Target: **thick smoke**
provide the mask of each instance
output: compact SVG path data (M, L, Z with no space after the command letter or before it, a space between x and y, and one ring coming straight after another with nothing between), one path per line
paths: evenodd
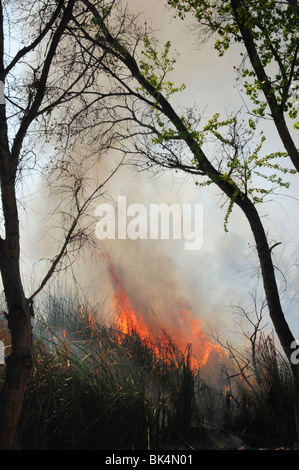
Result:
M257 284L257 262L248 225L242 214L236 208L229 221L229 233L225 235L223 226L226 207L220 208L224 201L216 188L204 192L194 185L193 181L168 173L154 177L146 173L133 174L129 167L122 167L105 188L107 199L99 198L94 207L108 200L117 202L118 196L126 196L128 204L137 203L147 206L156 203L201 203L204 209L203 230L203 245L199 251L185 251L182 240L98 240L94 234L94 248L85 248L71 271L83 290L87 290L95 299L104 298L104 313L107 318L112 311L112 299L115 287L107 269L107 256L112 264L135 308L143 312L146 319L156 315L163 325L175 317L173 313L181 306L192 311L195 318L203 320L203 329L208 329L208 323L220 332L230 329L233 306L240 303ZM228 102L234 110L239 104L232 102L237 93L232 86L233 75L232 66L235 62L235 57L227 56L226 61L213 60L216 54L209 45L205 50L199 50L191 43L197 39L189 34L181 20L170 20L170 14L163 11L162 3L158 0L151 2L130 2L138 11L142 9L163 42L173 38L173 46L178 52L176 79L178 83L186 82L187 89L183 97L178 97L178 103L184 105L189 99L191 106L195 98L202 110L207 106L206 117L211 118L213 114L227 108ZM24 236L25 250L24 255L29 264L25 274L30 279L35 276L40 279L43 274L31 271L32 260L56 255L57 239L49 231L53 223L51 217L46 224L42 217L47 213L51 213L57 202L57 196L48 198L46 192L41 192L39 198L31 205L34 222ZM113 165L114 157L109 154L109 160L104 159L94 168L104 179ZM36 264L36 271L39 267L46 270L46 265ZM69 270L59 276L71 276ZM40 214L39 219L34 216L34 211ZM230 90L231 96L223 90ZM220 90L217 94L210 90ZM94 223L94 233L96 226L96 217ZM40 213L41 205L45 210Z

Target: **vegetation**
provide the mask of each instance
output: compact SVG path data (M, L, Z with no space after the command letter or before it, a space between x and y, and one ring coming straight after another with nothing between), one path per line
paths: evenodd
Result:
M299 365L292 361L294 336L287 321L276 276L278 269L273 258L273 246L260 208L268 195L291 184L284 177L296 177L299 170L299 156L293 133L297 129L298 65L298 2L293 0L264 2L232 0L212 1L167 1L183 19L190 12L208 34L216 34L216 47L221 57L234 41L242 44L246 55L239 70L247 96L254 107L246 111L242 126L238 112L223 120L217 112L204 127L195 108L175 106L175 93L184 91L185 85L176 86L172 80L175 62L170 56L170 40L161 51L146 25L141 26L120 1L62 0L51 2L44 0L14 3L0 0L0 81L6 91L4 102L0 103L0 176L1 202L0 269L6 304L5 315L11 339L0 396L0 449L11 449L21 414L22 438L37 428L39 437L49 422L52 437L71 427L75 442L79 442L79 432L97 426L102 430L106 421L119 425L128 433L121 437L121 445L152 446L154 442L171 442L177 436L186 438L197 422L197 381L188 364L188 355L174 362L169 378L137 335L133 334L119 342L112 331L101 327L94 338L91 315L84 316L91 333L73 346L59 333L57 341L36 339L33 352L32 333L35 305L39 295L57 271L69 268L94 233L94 218L87 212L104 194L104 186L117 170L105 177L97 174L100 157L110 151L120 153L122 158L129 156L138 168L166 168L194 177L200 186L213 185L224 197L228 207L224 221L226 232L231 211L238 207L250 226L270 317L292 372L297 439L299 435ZM34 292L26 292L22 274L21 208L26 199L19 192L19 182L46 171L50 190L59 196L58 212L60 219L54 254L46 246L44 273ZM254 132L265 117L274 124L285 152L273 147L268 155L262 155L263 137L255 143ZM268 394L271 380L262 380L264 369L259 372L258 359L255 354L253 371L257 383L245 382L249 390L241 390L241 398L258 390ZM81 410L86 397L91 397L92 420L83 421ZM282 365L275 354L268 356L278 364L273 368L281 383L285 383ZM51 411L37 425L28 418L40 409ZM37 405L27 407L28 400L39 390L46 391ZM63 437L63 447L69 448L74 439ZM164 386L156 397L156 380ZM256 177L263 178L265 185L256 186ZM136 442L131 442L130 430L136 432ZM63 420L55 420L61 406ZM128 424L128 416L135 417L131 428ZM23 410L23 398L28 382L28 389ZM109 439L109 424L103 438ZM207 145L211 140L215 145L212 151ZM229 408L226 416L232 424ZM138 363L133 349L138 349ZM51 226L56 228L53 215ZM100 441L97 445L111 445Z
M34 340L34 363L25 397L17 438L18 445L23 449L139 449L218 448L223 436L238 435L247 446L264 447L292 446L295 441L296 433L292 405L292 379L288 363L279 355L269 337L260 336L257 348L257 366L254 374L250 374L250 348L247 352L247 371L250 378L250 387L244 379L245 369L241 366L242 372L232 363L226 364L224 375L219 368L220 381L215 385L201 375L201 371L194 373L189 366L189 353L184 357L176 355L174 347L167 351L172 361L158 360L137 334L123 335L123 340L119 341L119 333L100 319L94 308L92 316L88 303L82 305L75 293L62 297L57 293L46 296L42 307L45 315L38 315L36 327L38 333Z

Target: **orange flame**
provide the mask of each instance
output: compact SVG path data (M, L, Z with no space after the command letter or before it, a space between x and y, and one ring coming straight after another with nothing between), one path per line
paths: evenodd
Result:
M83 320L87 321L88 328L92 336L95 332L95 325L96 325L94 313L90 310L86 313L85 312L83 306L80 306L78 310Z
M116 289L113 301L114 305L114 324L115 328L119 333L119 341L126 335L136 333L142 342L146 344L152 351L153 355L167 363L170 362L176 362L175 354L185 358L187 352L189 365L192 371L195 371L207 364L212 353L215 353L222 358L223 352L220 346L214 344L207 339L203 332L201 325L202 321L195 319L191 311L183 308L178 310L172 319L171 326L166 330L156 325L150 327L145 321L142 313L133 307L129 297L115 273L114 269L110 266L110 273ZM192 346L192 355L191 352L191 344Z

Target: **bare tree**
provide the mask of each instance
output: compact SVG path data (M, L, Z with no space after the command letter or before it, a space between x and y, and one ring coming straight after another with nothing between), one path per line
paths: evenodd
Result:
M93 161L100 158L99 154L105 152L115 138L110 122L106 125L103 117L101 134L98 133L98 144L95 154L86 137L92 129L92 115L97 116L105 107L100 104L108 95L103 95L97 81L97 94L92 93L97 76L88 72L95 64L99 74L103 56L97 56L92 45L84 50L84 62L80 62L83 54L78 55L78 42L73 35L69 41L68 29L76 30L76 20L83 6L74 0L60 1L41 0L37 2L0 2L0 81L5 84L5 103L0 105L0 176L3 223L0 245L0 269L6 300L6 316L11 337L11 353L6 359L6 375L0 394L0 449L12 449L27 382L32 366L32 319L34 315L33 301L56 271L72 263L79 250L93 232L90 220L86 219L89 207L103 192L105 183L113 176L118 166L110 174L91 180L87 170ZM21 249L19 208L21 203L19 188L27 174L34 176L34 171L45 172L62 192L59 209L65 220L64 231L55 257L48 261L48 267L40 284L34 292L26 293L21 273ZM79 143L84 150L79 157L74 154ZM108 96L113 105L113 91ZM110 109L106 109L106 115L110 115ZM51 144L50 151L46 145Z
M260 375L258 360L260 340L267 325L264 322L264 315L267 304L264 299L259 303L256 289L250 296L252 300L252 307L246 307L239 305L233 307L233 313L236 325L236 331L233 331L233 336L241 335L242 339L242 344L249 344L249 349L246 345L244 352L243 348L233 345L229 339L224 343L219 334L212 332L211 334L227 353L230 360L234 363L235 367L231 373L224 364L224 372L230 388L230 381L236 377L241 377L249 390L256 386L261 387L262 383ZM255 380L250 380L252 376Z

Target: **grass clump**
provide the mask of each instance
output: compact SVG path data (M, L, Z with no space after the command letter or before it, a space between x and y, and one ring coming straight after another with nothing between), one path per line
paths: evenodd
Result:
M243 437L250 446L257 447L275 448L281 446L292 447L296 441L296 430L293 401L294 399L292 374L290 366L286 359L275 346L272 335L266 335L261 333L257 338L254 348L254 356L252 348L248 348L242 354L236 350L233 351L231 357L237 365L227 376L227 381L230 385L227 400L227 412L230 416L230 428L232 432L236 432Z
M100 307L93 308L73 291L68 297L63 289L62 295L49 295L37 311L34 332L34 364L25 395L17 439L22 449L65 450L170 449L188 448L217 448L221 436L237 435L252 448L260 447L275 448L279 446L290 446L297 440L293 410L293 394L292 375L289 365L275 347L272 338L261 333L257 335L249 348L238 348L226 345L229 359L222 369L222 375L212 387L191 365L191 348L181 353L169 336L166 341L156 338L155 347L140 337L137 331L133 329L127 334L118 331L99 317ZM2 326L1 333L9 351L9 339L6 328ZM4 366L0 371L0 380L3 381ZM162 335L168 336L166 331L161 331Z
M176 363L167 363L158 360L147 344L143 343L136 332L120 341L118 332L102 323L79 303L75 304L72 297L72 309L68 300L64 307L56 296L47 298L47 308L50 313L46 319L48 327L43 323L44 319L38 322L39 333L34 342L34 365L26 392L19 430L18 440L23 449L89 449L149 449L158 448L162 445L174 445L177 441L188 437L197 417L194 400L194 383L197 379L190 369L188 363L188 357L181 356ZM67 313L64 321L63 311Z

